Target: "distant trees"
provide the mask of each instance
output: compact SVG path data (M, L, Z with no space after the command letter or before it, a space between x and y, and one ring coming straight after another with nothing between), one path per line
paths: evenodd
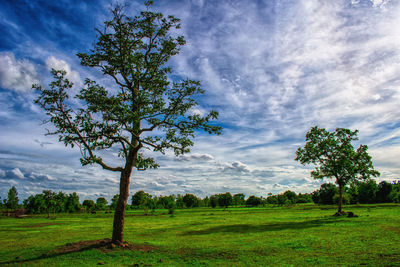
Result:
M233 201L233 199L232 195L228 192L226 192L226 193L218 195L218 203L220 207L228 208L228 207L232 205Z
M182 199L185 204L185 205L187 208L198 207L199 205L199 198L192 194L185 194Z
M302 165L311 164L315 165L315 169L311 172L311 176L316 179L333 178L338 186L338 209L337 214L342 214L343 192L345 188L351 181L360 180L366 180L372 176L376 177L381 174L374 169L371 158L367 152L368 147L365 145L360 145L358 149L355 149L352 144L352 141L358 140L358 130L353 131L343 128L338 128L333 132L329 132L322 128L315 126L306 134L306 143L304 147L297 150L295 160L299 161Z
M115 210L119 196L119 194L116 194L112 197L110 207L111 210Z
M351 183L349 187L345 187L343 194L343 203L348 204L354 204L361 203L359 204L376 203L388 203L392 202L396 203L400 203L399 198L400 187L400 183L396 182L390 183L386 181L381 181L378 186L375 180L371 179L367 179L366 181L356 181ZM338 200L338 189L334 184L326 183L321 185L320 189L317 190L312 193L313 202L317 204L337 204Z
M144 209L146 215L148 211L155 212L155 209L167 209L169 214L173 214L176 208L213 207L227 208L231 206L239 206L244 205L252 207L268 205L279 206L286 206L300 203L333 204L337 204L339 200L338 189L334 184L328 183L323 183L319 189L311 193L296 193L290 190L274 195L270 192L267 198L260 197L253 195L245 199L244 193L238 193L233 195L229 192L208 196L201 198L193 194L161 196L153 196L141 190L133 194L131 208L136 209ZM51 213L79 212L83 209L89 212L100 210L114 209L118 196L114 195L109 206L106 197L99 197L94 201L90 199L86 199L80 205L79 197L76 192L69 194L61 192L56 193L50 190L43 190L42 193L30 196L24 200L22 205L18 205L17 208L24 207L27 213L34 214L47 214L49 218ZM353 181L349 186L344 188L342 198L343 204L386 203L400 203L400 181L391 183L384 181L377 184L375 180L367 180L365 181ZM10 205L16 199L18 194L15 187L9 190L8 198L4 199L1 207L7 208L6 204Z
M236 206L245 205L245 195L242 193L238 193L233 195L233 201L232 205Z
M256 207L254 206L262 205L263 203L262 199L259 197L257 197L253 195L249 197L246 201L246 206L251 206Z
M79 200L79 196L75 192L71 194L66 194L62 192L56 193L50 190L43 190L41 194L32 195L23 201L24 206L27 210L28 213L34 214L38 214L47 213L49 217L51 213L76 212L80 210L81 206Z
M142 208L147 205L151 201L152 197L152 195L141 190L141 191L136 192L131 198L131 205L134 207L138 207Z
M96 210L105 210L107 206L108 202L107 199L106 199L103 197L99 197L98 199L97 197L96 204Z
M82 205L86 210L87 211L91 211L95 209L96 205L96 204L93 200L87 199L83 201Z
M18 208L18 202L19 202L17 189L15 188L17 187L13 186L9 189L7 196L7 200L6 198L5 204L6 208L10 209L14 209Z

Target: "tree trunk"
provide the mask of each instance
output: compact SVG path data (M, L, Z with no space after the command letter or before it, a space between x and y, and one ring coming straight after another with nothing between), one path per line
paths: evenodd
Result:
M120 191L119 196L116 207L114 217L113 227L112 242L119 245L124 242L123 237L125 210L129 195L129 188L130 178L132 167L127 169L121 172L120 183Z
M338 212L336 213L341 214L342 212L342 194L343 196L342 191L343 189L341 184L339 183L338 185L339 189L339 193L338 208Z

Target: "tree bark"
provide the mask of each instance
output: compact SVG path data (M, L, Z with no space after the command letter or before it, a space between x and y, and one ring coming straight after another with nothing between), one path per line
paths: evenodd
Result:
M113 227L112 242L119 245L124 242L123 236L124 224L125 210L127 203L129 195L129 188L130 178L132 170L132 167L131 167L121 172L120 183L120 191L119 196L116 207L114 217Z
M343 189L341 184L339 182L338 184L339 190L339 194L338 209L338 214L341 214L342 212L342 194L343 196L342 191Z

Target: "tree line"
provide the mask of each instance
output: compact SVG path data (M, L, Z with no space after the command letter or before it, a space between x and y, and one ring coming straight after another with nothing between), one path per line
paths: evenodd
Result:
M153 212L157 209L167 209L171 215L175 209L202 207L217 207L226 208L234 206L243 206L252 207L268 205L284 206L302 203L329 204L337 204L338 200L338 188L334 184L328 183L323 183L319 189L311 193L296 193L290 190L274 195L270 193L265 198L252 195L246 199L245 194L241 193L233 194L229 192L207 196L202 198L190 193L165 196L154 196L141 190L132 195L130 203L127 207L129 209L143 209L146 214ZM19 204L18 192L14 186L9 189L6 199L0 200L0 208L13 210L18 209L25 209L26 213L33 214L41 214L62 213L87 212L106 211L110 212L115 210L118 199L118 194L114 195L109 201L103 197L98 197L95 201L90 199L85 199L81 204L78 194L75 192L68 194L61 191L57 193L50 190L43 190L42 193L30 196ZM378 184L375 180L371 179L362 182L356 181L344 189L343 198L343 204L388 203L400 203L400 181L391 183L383 181Z
M378 184L375 180L371 179L362 182L358 181L352 182L349 187L345 187L342 197L343 204L356 204L379 203L400 203L400 181L390 183L386 181L383 181ZM338 187L330 183L325 183L321 185L320 189L313 192L312 197L313 202L317 204L337 204L339 196Z

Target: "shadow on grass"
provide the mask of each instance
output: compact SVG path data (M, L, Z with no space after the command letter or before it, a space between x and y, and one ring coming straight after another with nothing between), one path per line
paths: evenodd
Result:
M0 262L0 266L8 264L19 264L26 263L38 260L54 258L60 256L69 254L77 252L80 252L96 248L97 249L106 248L110 243L112 239L104 239L100 240L83 241L76 243L70 243L64 246L60 247L54 251L35 257L27 259L21 259L18 257L13 260L8 261L4 262Z
M338 222L346 222L346 220L339 218L324 218L320 219L306 221L294 222L285 222L255 225L251 224L243 224L225 225L213 227L207 229L188 231L181 234L183 235L203 235L217 233L256 233L272 231L293 230L298 230L310 228L317 227Z

